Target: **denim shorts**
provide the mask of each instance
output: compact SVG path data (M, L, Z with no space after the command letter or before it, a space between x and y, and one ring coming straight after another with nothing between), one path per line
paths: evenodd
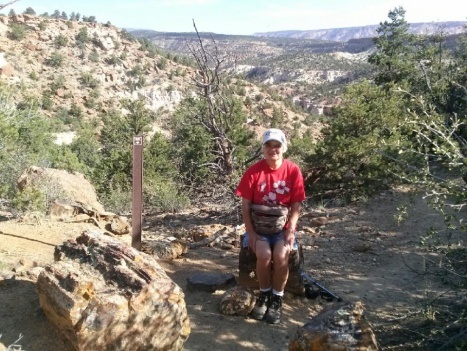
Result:
M268 235L261 235L257 234L258 240L266 241L270 244L271 248L275 243L285 239L284 238L285 231L281 231L276 234ZM242 245L244 246L242 247L248 247L248 242L249 236L247 232L245 232ZM298 249L298 245L294 235L294 240L292 248L293 252L294 251Z

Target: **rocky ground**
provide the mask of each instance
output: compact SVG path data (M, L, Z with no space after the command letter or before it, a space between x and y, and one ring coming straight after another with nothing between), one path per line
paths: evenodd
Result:
M451 350L457 339L467 336L459 313L467 302L465 291L454 288L461 278L453 273L453 268L465 269L465 258L457 260L459 266L440 258L438 250L419 247L420 239L431 227L442 227L442 219L425 205L420 196L411 196L402 189L385 192L367 202L345 207L322 206L304 209L298 235L304 250L306 272L347 301L362 301L366 310L366 317L372 325L383 350L433 350L438 349ZM215 350L286 350L297 329L327 306L335 303L319 299L311 300L289 294L285 296L283 323L274 326L245 317L222 315L219 311L219 304L223 291L213 293L188 291L187 278L198 272L232 273L238 277L238 248L228 250L215 247L200 247L189 251L177 259L161 263L169 276L185 290L187 306L192 330L184 349L188 351ZM40 351L62 351L67 349L60 336L49 323L40 309L34 283L34 266L43 266L52 261L54 246L66 239L75 237L87 228L96 228L90 223L65 223L33 218L22 222L4 215L0 224L0 271L3 278L0 282L0 350L14 344L18 345L16 349ZM191 236L195 233L212 232L225 225L231 231L241 232L239 218L225 217L222 213L197 210L189 213L144 218L143 238ZM443 242L449 239L451 245L465 253L465 234L453 231L444 233ZM407 208L407 219L399 223L395 220L403 203ZM327 218L328 224L316 228L313 221L317 214ZM129 235L120 239L130 242Z

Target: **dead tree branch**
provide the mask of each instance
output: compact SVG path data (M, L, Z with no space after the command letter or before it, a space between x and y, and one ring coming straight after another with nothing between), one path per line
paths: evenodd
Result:
M0 4L0 10L1 10L6 7L20 0L12 0L14 1L10 1L9 3L4 4Z
M228 59L228 55L221 55L219 48L213 37L211 36L212 46L208 47L198 31L195 21L193 19L193 25L197 35L197 45L188 45L188 48L194 59L198 67L196 77L192 78L192 83L198 90L198 97L205 102L206 113L197 114L194 119L200 125L211 135L214 141L214 148L211 153L217 157L216 163L220 165L221 174L229 175L234 171L233 160L233 154L236 146L228 136L232 129L235 110L234 101L228 97L225 81L225 73L222 71Z

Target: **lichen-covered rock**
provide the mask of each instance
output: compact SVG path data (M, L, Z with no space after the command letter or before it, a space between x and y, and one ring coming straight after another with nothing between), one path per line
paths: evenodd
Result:
M86 231L74 240L67 241L55 248L55 263L48 266L39 275L37 285L41 307L49 320L66 338L74 350L181 350L190 332L190 326L182 289L170 279L154 258L97 231Z
M237 286L237 287L232 288L225 292L221 299L220 306L220 312L225 315L235 315L246 316L253 310L256 300L255 296L253 292L250 288L246 287Z
M297 331L295 337L289 342L289 351L320 351L324 350L329 351L375 351L380 349L375 336L371 327L364 317L364 309L361 302L354 303L336 304L325 310L319 314Z

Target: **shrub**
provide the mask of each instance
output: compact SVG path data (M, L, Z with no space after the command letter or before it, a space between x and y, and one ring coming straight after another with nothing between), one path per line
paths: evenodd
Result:
M107 64L111 65L115 65L119 63L119 61L120 61L118 57L114 55L110 56L112 57L105 58L107 59L105 60Z
M96 106L96 99L90 96L89 96L84 103L84 106L87 108L94 109Z
M25 190L16 194L12 201L12 204L16 211L22 213L32 211L36 211L45 212L46 208L45 201L46 203L46 198L44 194L38 189L26 188Z
M98 103L97 100L100 96L100 91L96 88L92 90L91 90L84 104L85 107L90 108L95 108Z
M181 193L176 184L171 180L160 177L151 179L144 184L143 185L143 190L144 202L148 204L152 209L164 212L177 212L185 208L190 204L190 200L185 194Z
M97 50L94 49L88 56L89 61L96 63L99 61L99 55L97 51Z
M78 117L78 118L82 116L82 108L75 103L72 103L68 112L69 115L76 117Z
M55 38L54 43L54 44L56 48L60 48L66 46L68 42L68 38L62 34L60 34Z
M25 38L27 31L25 25L17 23L13 23L10 27L10 32L8 33L8 37L13 40L19 41Z
M65 78L63 75L59 75L59 76L54 78L54 80L50 85L50 89L52 93L54 93L59 89L64 87L65 83Z
M120 31L120 37L123 39L129 40L129 41L133 42L137 41L136 37L124 29Z
M89 96L92 98L99 98L101 95L100 91L98 91L100 90L95 88L90 92Z
M23 101L20 101L17 105L17 109L20 110L26 111L29 110L37 110L39 106L38 107L39 103L36 97L34 97L26 96Z
M33 80L38 81L39 79L39 78L38 74L34 71L32 71L29 75L29 77Z
M128 75L132 77L137 77L143 74L143 68L139 65L137 65L132 68L132 69L127 72Z
M119 188L112 188L109 192L100 196L100 199L105 208L112 212L119 214L131 213L132 205L132 192L129 190L123 190Z
M246 89L244 87L240 87L237 91L237 94L240 96L246 96Z
M79 31L75 38L78 43L86 43L90 41L89 34L88 36L88 31L87 27L82 27Z
M61 67L63 64L64 60L64 56L58 52L56 51L51 54L51 56L44 62L48 65L52 67Z
M57 110L56 115L57 118L65 124L72 124L73 120L70 117L67 109L63 107L59 107Z
M42 109L50 111L53 106L53 102L52 98L48 95L44 95L42 99L41 105Z
M157 67L162 70L164 70L167 66L167 59L165 58L160 58L160 59L157 64Z
M82 85L82 86L86 87L95 88L99 86L99 80L93 77L91 73L86 72L81 75L80 81Z

